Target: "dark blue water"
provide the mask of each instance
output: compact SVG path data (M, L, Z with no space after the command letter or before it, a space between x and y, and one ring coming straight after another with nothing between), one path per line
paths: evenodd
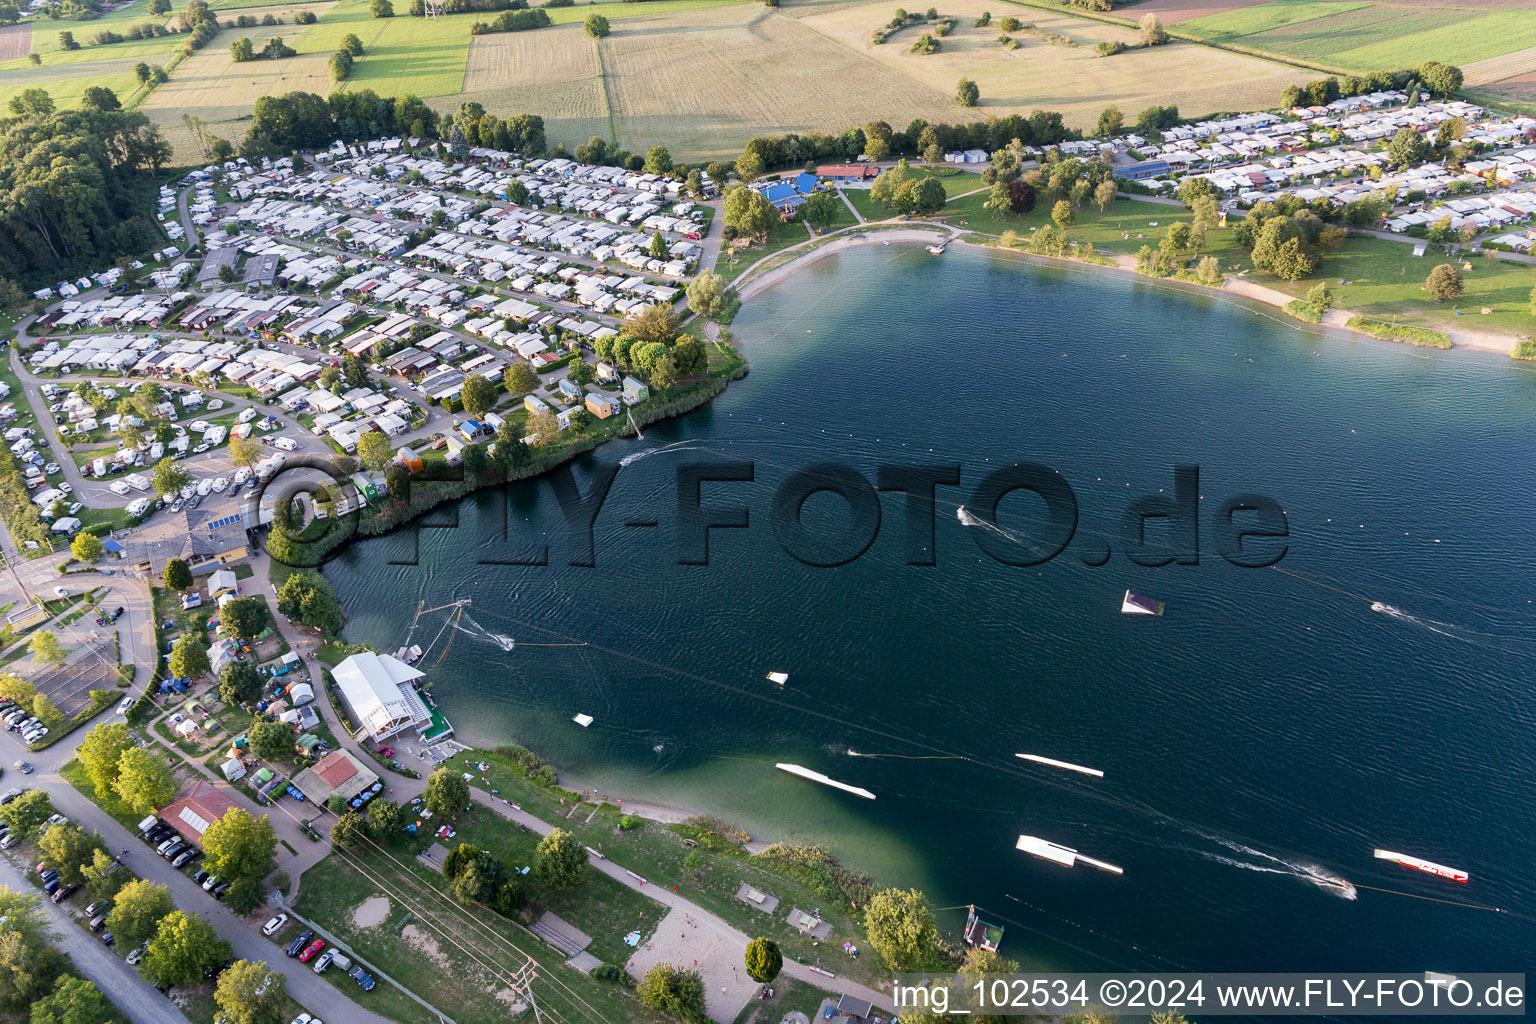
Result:
M474 603L456 629L428 614L413 639L437 641L427 661L435 690L464 739L525 743L573 778L621 795L711 812L766 836L820 842L884 881L926 888L937 907L976 902L1010 925L1004 951L1027 962L1088 968L1523 970L1536 948L1529 839L1533 834L1530 678L1536 665L1530 444L1536 422L1536 375L1504 358L1366 343L1278 321L1262 312L1138 281L1023 265L987 254L877 245L824 260L749 304L734 325L753 369L710 407L598 452L573 467L582 488L619 457L690 440L622 468L595 527L596 568L571 567L560 507L544 481L462 501L456 529L420 529L420 565L389 566L413 547L406 533L356 544L328 571L345 600L351 638L393 650L417 607L469 596ZM907 565L904 499L885 494L879 534L862 558L834 569L805 566L783 551L769 522L773 492L792 472L833 460L875 479L879 464L960 463L962 485L938 488L935 566ZM1003 565L983 553L955 510L987 472L1026 460L1060 472L1080 503L1079 529L1060 558L1033 568ZM1134 497L1172 492L1175 464L1200 466L1200 564L1144 568L1125 559L1119 518ZM676 471L683 463L753 460L754 481L704 484L704 504L749 506L748 528L711 531L709 566L677 565ZM1221 500L1246 492L1274 498L1289 520L1285 570L1235 568L1216 555L1208 520ZM1012 848L1019 833L1044 837L1124 867L1123 877L1036 861ZM1372 859L1374 846L1402 851L1470 870L1464 887ZM1001 503L999 528L1026 541L1042 529L1039 500L1018 491ZM805 522L830 537L852 525L843 501L823 492L805 503ZM775 761L797 762L878 794L868 802L775 771ZM511 550L509 539L549 543L548 567L491 565ZM1101 780L1022 763L1013 754L1033 752L1104 769ZM1127 586L1167 602L1161 619L1118 614ZM1414 898L1414 894L1509 908L1509 915ZM783 692L763 680L771 669L791 674ZM1100 568L1083 564L1108 543L1115 553Z

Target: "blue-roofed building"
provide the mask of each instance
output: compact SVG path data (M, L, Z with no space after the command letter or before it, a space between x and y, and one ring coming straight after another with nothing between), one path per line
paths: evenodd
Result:
M770 182L760 189L761 193L785 216L791 216L804 201L804 196L799 193L793 184L786 182Z
M1123 167L1116 168L1115 173L1116 177L1132 180L1140 180L1153 178L1170 173L1172 167L1165 161L1153 160L1140 162Z
M819 182L819 180L816 175L808 172L802 172L796 176L793 183L796 191L803 195L808 195L815 190Z

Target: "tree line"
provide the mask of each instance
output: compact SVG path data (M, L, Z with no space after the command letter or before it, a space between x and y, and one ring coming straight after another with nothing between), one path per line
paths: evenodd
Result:
M1321 106L1343 98L1383 91L1406 90L1410 91L1410 103L1416 102L1420 90L1445 98L1462 87L1464 76L1460 67L1435 61L1426 61L1413 68L1375 71L1360 75L1331 76L1301 85L1287 85L1281 94L1280 105L1284 111L1300 106Z

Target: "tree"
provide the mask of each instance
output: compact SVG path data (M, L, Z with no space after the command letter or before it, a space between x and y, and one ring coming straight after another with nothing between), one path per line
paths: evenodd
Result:
M515 362L507 371L504 378L504 384L507 391L513 395L525 395L537 389L540 382L537 374L526 362Z
M622 326L624 332L639 342L652 342L670 345L677 335L678 319L670 303L657 302L648 304L625 317Z
M673 162L669 152L664 146L656 145L647 150L643 167L644 172L648 174L665 175L673 169Z
M169 670L175 678L191 679L211 671L211 667L206 648L197 637L189 633L183 635L175 642L168 665Z
M220 612L221 631L240 640L252 640L267 627L269 619L268 609L264 598L256 595L232 600L225 603Z
M1461 88L1463 83L1463 72L1459 67L1434 61L1425 61L1414 70L1417 78L1429 92L1445 97Z
M386 799L376 798L369 804L367 818L368 833L379 841L394 835L404 829L408 816L406 810L400 804Z
M463 811L470 802L469 785L456 770L446 767L439 767L428 778L424 793L427 807L434 815L454 816Z
M1387 148L1389 158L1395 166L1411 166L1424 162L1431 154L1431 147L1421 134L1411 127L1402 127L1393 137Z
M498 429L494 456L497 464L508 470L524 465L531 459L531 453L527 444L523 443L524 431L522 424L506 419Z
M94 1024L113 1019L115 1015L115 1008L89 979L62 974L55 982L52 992L31 1004L29 1024Z
M735 163L735 172L742 183L750 183L760 176L766 168L761 156L754 152L744 152ZM718 178L716 183L723 183L724 178Z
M1111 105L1102 110L1098 119L1095 133L1098 137L1107 139L1115 137L1123 131L1124 123L1124 116L1117 106Z
M266 874L276 847L276 838L271 823L265 815L258 819L240 807L231 807L219 819L209 824L203 835L203 846L209 871L227 880L250 877L259 878Z
M87 110L108 111L121 109L121 104L116 94L110 88L99 86L90 86L85 89L82 98L82 107Z
M54 102L46 90L38 87L24 89L10 100L9 107L13 114L22 117L44 117L52 113L55 108Z
M106 922L106 927L129 949L154 935L159 922L174 910L174 901L167 886L136 878L120 888Z
M156 16L162 16L170 13L172 8L171 0L150 0L146 11L151 15Z
M163 918L149 943L143 962L142 973L154 983L164 985L188 985L200 982L205 971L219 965L230 956L230 943L219 939L212 925L195 915L174 909Z
M120 757L125 750L136 749L129 728L124 722L108 722L93 727L79 743L75 753L98 794L104 795L110 792L118 777Z
M235 881L226 894L225 901L227 907L237 915L244 916L252 913L266 902L266 889L259 878L243 878Z
M29 838L54 814L55 810L46 791L40 790L29 790L7 804L0 805L0 820L4 821L12 833Z
M236 660L225 665L220 675L219 695L221 700L232 706L254 702L260 699L264 683L263 677L257 668L248 661Z
M295 739L292 727L284 723L268 720L262 720L253 723L247 733L253 753L262 760L273 761L284 759L292 754L295 746Z
M711 319L715 318L725 306L728 289L728 285L723 276L705 269L688 285L686 290L689 308L701 316Z
M39 852L50 867L57 871L65 884L80 884L83 880L81 872L82 867L89 863L93 852L104 847L101 837L95 834L88 834L79 826L57 823L46 829L37 841Z
M364 53L364 45L356 33L348 33L342 37L339 45L342 50L344 50L354 57L362 56Z
M1093 198L1101 213L1115 200L1117 193L1117 186L1113 178L1107 178L1094 187Z
M287 1017L286 976L272 970L264 962L241 959L234 962L220 974L214 993L215 1002L222 1012L224 1024L283 1024Z
M542 839L535 850L534 871L539 878L553 888L562 889L571 887L581 878L588 861L588 854L581 842L571 833L557 827Z
M584 360L578 359L569 365L567 376L577 387L584 387L595 382L596 372L592 365Z
M783 959L780 951L773 940L763 937L757 937L750 941L745 952L745 966L749 977L761 984L769 984L777 977L782 969Z
M334 591L322 575L311 570L292 571L278 591L278 608L281 613L296 621L332 633L338 632L343 623L343 615Z
M236 62L247 62L255 59L255 50L253 42L249 37L242 37L233 41L230 45L231 58Z
M584 24L586 34L593 39L603 38L610 34L610 24L607 18L600 14L594 12L587 15Z
M366 824L362 816L354 811L348 810L339 815L331 830L331 838L334 845L344 848L355 848L363 842L367 833Z
M1446 263L1433 267L1426 280L1426 287L1430 295L1437 303L1454 299L1462 294L1464 287L1463 280L1459 272L1453 265Z
M978 106L980 99L980 89L974 81L966 78L961 78L957 86L956 101L961 106L970 108Z
M254 441L247 437L232 437L229 442L227 451L231 461L236 467L248 468L253 466L263 458L262 448Z
M1146 47L1161 45L1168 42L1169 38L1156 14L1147 12L1139 21L1139 31L1141 44Z
M1197 276L1202 283L1213 286L1219 284L1222 278L1219 262L1216 257L1207 255L1201 259L1197 268Z
M372 0L370 9L373 17L377 19L384 18L392 18L394 15L394 10L390 0Z
M461 402L466 412L477 416L491 409L497 400L494 385L481 374L472 374L463 381L461 393Z
M724 223L740 233L761 240L765 239L773 226L781 220L780 212L760 191L742 186L729 189L724 198Z
M34 634L28 644L28 648L34 660L40 664L61 664L66 658L66 653L51 630L41 630Z
M1174 222L1169 228L1160 243L1160 247L1165 251L1176 254L1183 252L1191 247L1193 231L1189 224L1182 222Z
M380 431L372 430L362 435L357 442L357 454L361 463L369 470L378 471L388 466L395 456L388 437Z
M650 969L637 987L637 995L641 1005L690 1024L702 1024L707 1020L703 976L697 969L686 970L661 962Z
M884 889L872 896L865 908L866 929L869 943L880 954L892 971L898 972L914 969L923 962L938 941L934 917L925 896L917 890Z
M158 495L163 498L167 498L179 492L191 483L190 473L173 458L166 457L157 462L152 472L152 482Z
M72 31L65 30L60 32L58 36L60 48L65 51L72 51L80 49L80 45L78 41L74 39Z
M1053 206L1051 216L1058 229L1063 231L1075 220L1075 212L1071 203L1064 199L1056 202Z
M337 81L343 81L350 75L355 60L347 50L343 49L335 52L330 59L329 66L333 79Z
M1326 282L1319 282L1308 290L1306 300L1319 314L1333 307L1333 296Z
M82 875L86 893L91 900L112 899L131 877L122 866L110 856L104 848L93 851L91 863L82 867Z
M146 749L134 746L124 751L120 757L118 776L113 785L117 795L138 813L146 814L170 804L177 790L176 779L161 759Z

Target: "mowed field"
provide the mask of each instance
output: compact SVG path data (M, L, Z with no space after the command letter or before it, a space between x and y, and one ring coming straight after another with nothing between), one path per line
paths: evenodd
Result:
M746 139L755 135L816 130L832 133L879 118L902 123L919 116L932 121L961 119L968 113L953 103L950 89L942 89L844 45L790 16L752 3L720 10L694 12L619 23L601 45L606 81L621 144L636 151L660 142L676 156L692 159L735 156Z
M1271 0L1267 3L1238 7L1175 23L1177 30L1210 41L1238 45L1341 68L1364 71L1402 68L1433 59L1465 66L1536 46L1536 0L1501 0L1485 3L1480 0L1442 0L1438 2L1398 0L1388 3L1361 3L1348 0ZM1153 0L1127 10L1131 14L1177 0Z
M581 24L570 23L532 32L486 34L475 38L471 45L462 94L437 98L431 104L443 112L453 112L463 101L476 101L500 115L516 112L535 113L545 119L547 138L570 143L596 136L610 137L609 111L603 85L596 41L587 37Z
M922 30L909 27L878 47L868 42L869 31L890 17L891 3L827 4L825 13L815 13L816 2L787 4L782 10L792 14L810 8L803 22L823 35L951 98L961 76L976 80L981 94L980 115L1022 113L1038 108L1061 111L1071 125L1090 129L1103 107L1114 103L1130 118L1146 106L1174 104L1185 116L1272 106L1285 85L1305 80L1308 73L1285 65L1192 44L1177 43L1149 49L1135 49L1110 57L1100 57L1092 47L1100 41L1135 42L1132 30L1027 8L1004 7L981 0L952 0L938 9L959 19L953 34L942 39L942 51L925 56L910 55L905 49ZM1017 33L1020 48L1009 52L997 42L997 20L1009 13L1044 30L1069 36L1079 47L1057 46ZM993 14L992 26L975 29L971 20L985 10ZM958 119L969 113L951 103L947 119Z

